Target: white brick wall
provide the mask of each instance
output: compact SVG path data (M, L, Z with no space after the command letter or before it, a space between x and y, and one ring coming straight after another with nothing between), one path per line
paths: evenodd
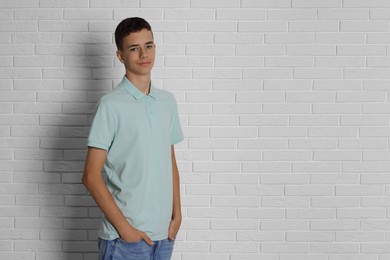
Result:
M101 213L81 182L86 150L85 144L95 102L117 84L124 72L122 65L116 60L113 30L124 17L141 16L149 20L155 32L158 56L153 74L157 86L173 92L177 98L185 139L176 149L181 179L181 193L184 218L174 253L175 260L390 260L390 129L389 125L390 101L390 34L389 30L390 0L139 0L135 1L105 0L0 0L0 260L91 260L97 257L97 230Z

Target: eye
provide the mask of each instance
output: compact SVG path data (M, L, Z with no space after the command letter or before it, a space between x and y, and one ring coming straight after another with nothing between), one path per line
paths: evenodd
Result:
M132 47L131 49L130 47L130 52L134 52L138 51L138 48L136 47Z
M148 49L152 49L154 46L155 45L151 44L146 46Z

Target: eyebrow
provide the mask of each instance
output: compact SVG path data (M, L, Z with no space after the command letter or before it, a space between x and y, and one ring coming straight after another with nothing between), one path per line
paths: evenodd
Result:
M134 45L129 45L128 48L139 46L141 45L138 44L132 44ZM155 42L151 41L148 41L150 42L146 42L145 45L147 45Z

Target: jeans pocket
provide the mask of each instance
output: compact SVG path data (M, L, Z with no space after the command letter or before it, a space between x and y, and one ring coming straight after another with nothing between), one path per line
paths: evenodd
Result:
M119 237L118 236L118 241L125 244L136 244L141 242L143 241L142 237L140 240L134 241L127 241Z

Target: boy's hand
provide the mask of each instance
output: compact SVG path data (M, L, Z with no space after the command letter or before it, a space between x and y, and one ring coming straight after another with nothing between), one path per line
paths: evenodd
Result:
M175 239L180 227L182 219L181 216L178 216L171 219L169 228L168 237L170 240L174 240Z
M148 237L146 233L134 228L131 232L126 232L126 233L121 235L120 238L130 243L139 241L143 239L147 244L152 245L155 243Z

